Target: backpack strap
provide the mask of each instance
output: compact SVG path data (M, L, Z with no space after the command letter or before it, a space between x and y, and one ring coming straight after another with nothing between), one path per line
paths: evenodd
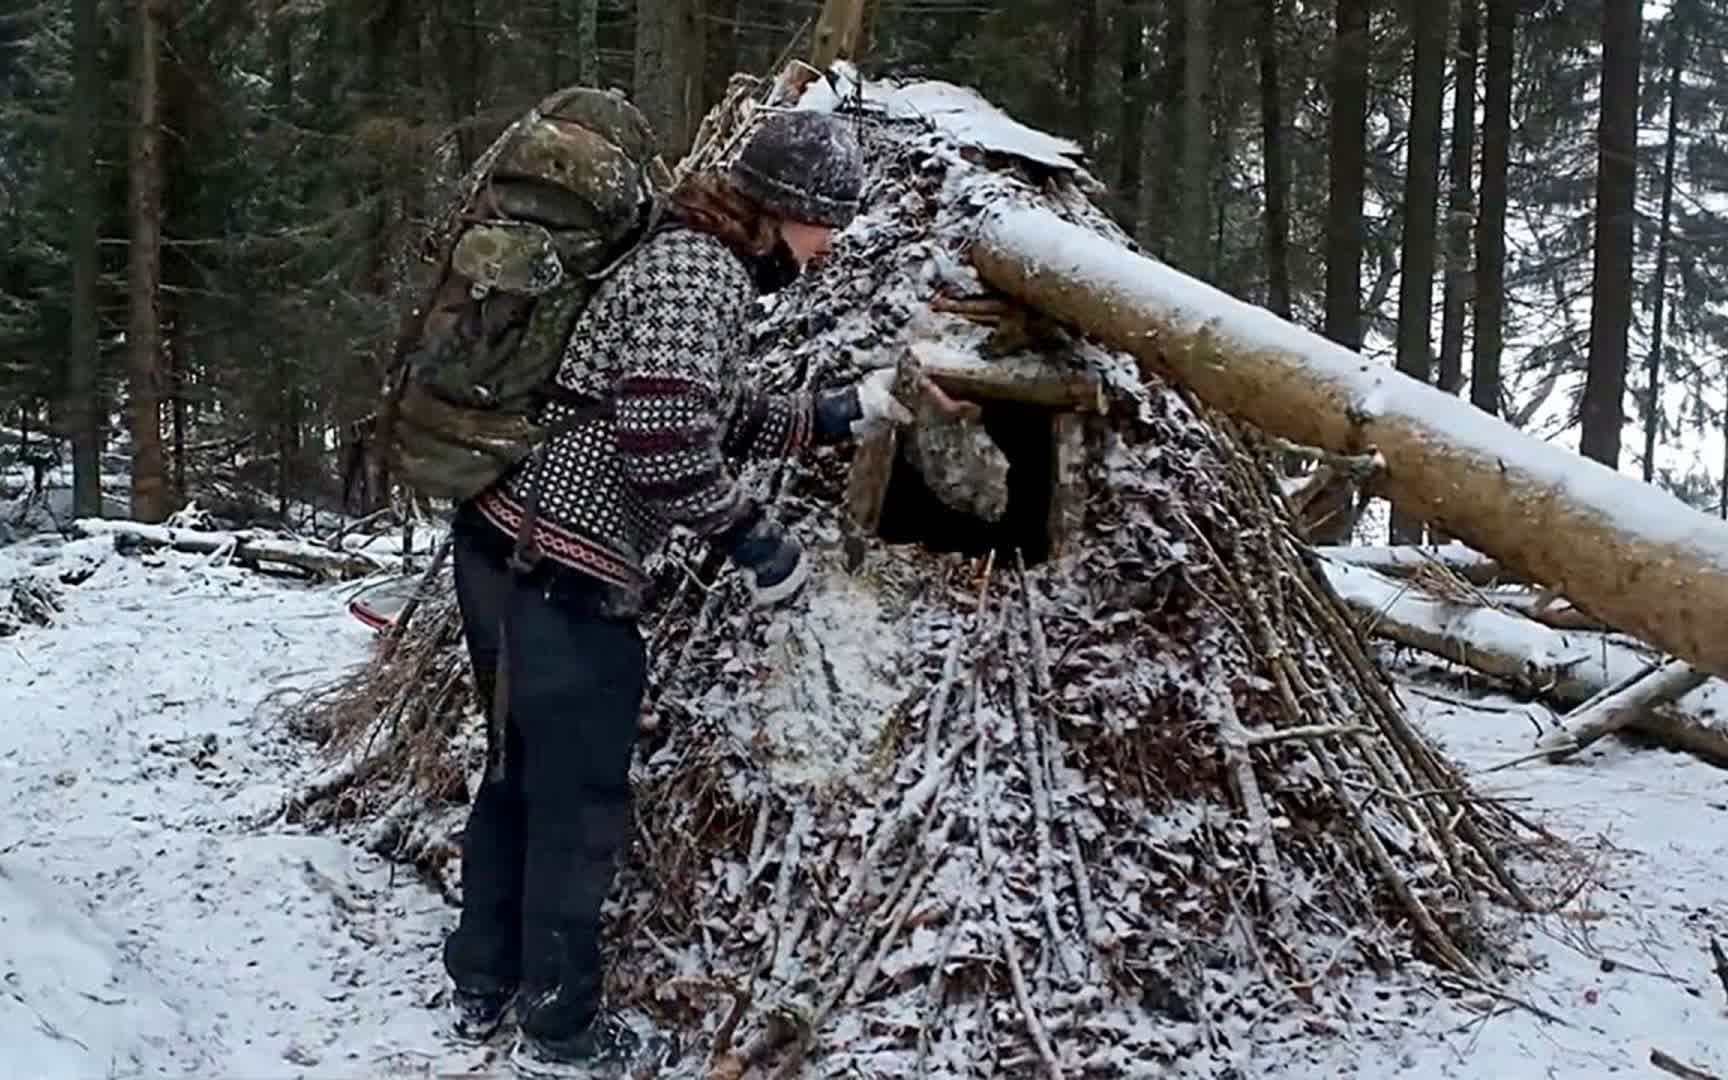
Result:
M511 569L520 574L531 573L544 555L536 539L544 448L551 440L593 420L614 418L614 401L609 397L594 398L567 389L550 381L542 390L548 399L574 410L549 429L527 458L527 490L509 564ZM590 281L599 282L609 277L647 240L660 233L682 226L683 222L670 208L663 197L650 199L642 212L642 220L612 260L588 276Z
M553 439L570 433L579 427L592 421L612 418L616 414L612 397L594 398L575 394L560 387L548 387L547 392L551 399L566 405L573 411L548 428L527 459L526 491L522 513L509 563L510 570L522 575L530 574L543 559L543 552L536 540L543 465L547 446Z

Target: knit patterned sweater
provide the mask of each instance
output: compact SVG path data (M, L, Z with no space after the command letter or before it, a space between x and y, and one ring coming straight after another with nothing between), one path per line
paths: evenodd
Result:
M821 426L824 442L846 429L845 411L807 395L767 396L741 382L735 371L749 340L748 323L757 293L751 271L723 242L713 236L679 227L653 234L603 283L577 318L555 381L563 387L589 397L613 396L614 417L588 421L546 443L537 475L531 460L476 497L475 509L498 530L515 537L530 482L540 487L536 539L547 560L625 589L636 590L644 583L643 561L660 547L674 523L714 539L753 511L735 478L734 464L745 459L794 455L810 444ZM571 407L551 401L541 420L556 426Z

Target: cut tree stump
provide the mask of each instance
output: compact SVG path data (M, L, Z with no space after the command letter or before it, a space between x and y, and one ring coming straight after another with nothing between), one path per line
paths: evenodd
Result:
M970 257L986 281L998 289L1134 356L1147 376L1176 379L1212 407L1295 442L1349 455L1378 451L1387 465L1371 486L1398 507L1573 600L1609 623L1717 675L1728 676L1728 635L1721 633L1721 613L1728 609L1728 523L1699 512L1659 489L1527 435L1457 399L1146 257L1042 208L1016 207L991 214L977 234Z

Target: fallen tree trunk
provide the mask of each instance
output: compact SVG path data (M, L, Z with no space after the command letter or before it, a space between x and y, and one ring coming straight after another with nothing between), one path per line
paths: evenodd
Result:
M80 519L73 524L75 534L86 537L108 536L113 538L117 547L171 548L179 551L198 554L228 553L232 558L251 563L269 563L290 566L320 577L349 578L369 575L383 568L380 562L359 552L334 550L307 542L258 535L250 532L214 532L107 519Z
M1340 545L1316 547L1316 554L1330 561L1366 568L1394 577L1408 577L1431 567L1440 567L1477 586L1513 583L1517 578L1492 558L1461 543L1449 543L1430 547L1404 546L1360 546Z
M1401 582L1360 567L1323 562L1327 579L1367 632L1494 677L1564 710L1584 707L1587 712L1649 682L1655 658L1624 642L1598 634L1558 631L1510 613L1434 598ZM1625 726L1662 744L1728 763L1728 721L1689 701L1670 709L1643 709L1629 713ZM1676 701L1699 688L1695 685L1666 699ZM1593 701L1613 688L1616 692Z
M1344 454L1380 453L1386 464L1371 486L1397 506L1575 601L1604 620L1714 674L1728 676L1728 636L1720 633L1721 612L1728 609L1728 524L1692 509L1664 492L1519 431L1457 399L1359 355L1042 209L1014 208L991 215L974 241L971 258L989 284L1137 357L1145 374L1179 380L1212 407L1293 441Z
M1327 578L1342 600L1356 613L1361 628L1374 635L1421 650L1504 681L1524 692L1568 709L1583 704L1606 687L1630 678L1647 666L1650 659L1632 647L1593 634L1557 631L1517 615L1465 602L1438 598L1410 585L1365 568L1335 563L1324 563Z
M1650 719L1658 706L1670 704L1704 684L1710 677L1682 661L1672 661L1616 692L1600 698L1567 716L1560 725L1546 733L1538 741L1537 748L1549 751L1550 761L1563 760L1604 736Z

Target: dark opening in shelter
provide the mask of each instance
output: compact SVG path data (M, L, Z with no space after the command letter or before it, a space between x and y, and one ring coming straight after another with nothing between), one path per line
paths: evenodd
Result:
M1051 557L1052 498L1055 488L1055 410L1035 405L989 399L979 400L982 426L1009 461L1007 507L999 520L992 522L945 504L931 489L903 452L895 456L876 531L882 540L890 544L917 543L932 551L979 556L995 549L998 559L1011 561L1017 548L1031 566Z

